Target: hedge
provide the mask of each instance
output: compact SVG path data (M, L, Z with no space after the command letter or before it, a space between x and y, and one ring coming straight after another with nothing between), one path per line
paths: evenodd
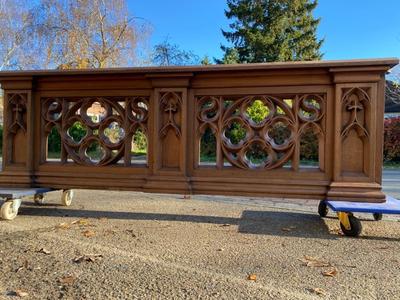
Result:
M384 126L384 162L400 162L400 116L395 118L391 118L385 119Z

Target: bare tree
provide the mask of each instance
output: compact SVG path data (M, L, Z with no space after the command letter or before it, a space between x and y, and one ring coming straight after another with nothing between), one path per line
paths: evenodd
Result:
M130 15L125 0L42 0L40 6L36 13L36 27L41 38L39 42L43 48L42 57L45 68L54 67L62 69L69 68L101 68L136 64L138 46L149 36L149 25L144 21Z
M29 5L30 2L26 0L0 0L0 70L11 69L20 69L32 67L34 64L34 56L32 52L34 41L32 38L33 22L33 15Z
M189 51L181 50L178 45L170 43L168 38L161 43L156 45L154 48L152 61L154 65L162 66L179 65L188 65L199 64L199 57L193 53Z

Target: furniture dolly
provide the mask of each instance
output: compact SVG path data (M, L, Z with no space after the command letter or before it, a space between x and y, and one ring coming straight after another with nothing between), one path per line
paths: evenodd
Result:
M318 208L318 212L321 217L326 217L330 208L336 213L340 222L340 226L343 233L347 236L351 236L356 237L360 235L362 231L362 225L359 219L352 214L356 212L361 213L372 213L375 220L378 221L382 219L383 214L400 214L400 200L387 195L386 197L386 201L382 203L347 202L345 201L330 201L328 200L320 201Z
M0 218L4 220L11 220L15 219L17 215L22 202L22 198L29 197L33 197L34 203L39 205L44 204L44 195L49 192L54 191L54 189L48 188L31 188L27 189L23 188L14 188L10 189L4 188L0 188L0 198L4 200L4 202L1 206L0 214ZM64 206L69 206L71 205L74 193L73 190L63 190L61 198L61 204Z

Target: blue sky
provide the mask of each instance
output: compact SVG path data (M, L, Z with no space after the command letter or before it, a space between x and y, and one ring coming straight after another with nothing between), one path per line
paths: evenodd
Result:
M339 59L389 57L400 57L400 0L320 0L314 15L322 18L317 35L326 39L322 50L325 54L323 59ZM183 49L192 51L201 57L205 55L219 58L222 54L219 46L226 43L221 33L221 28L227 29L229 23L223 14L227 4L225 0L128 0L129 8L134 15L148 20L153 25L152 44L158 43L168 37L170 41L177 44Z

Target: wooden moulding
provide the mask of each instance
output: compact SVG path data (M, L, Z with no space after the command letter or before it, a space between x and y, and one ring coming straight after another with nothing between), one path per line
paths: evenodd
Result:
M103 69L97 70L57 70L0 72L0 80L4 93L3 171L0 175L0 186L107 189L130 190L152 192L262 196L373 202L385 201L381 189L385 72L398 63L397 59L363 60L199 66L188 67ZM318 146L319 163L317 168L304 167L300 160L305 132L312 132ZM132 140L138 129L147 137L147 161L139 163L131 160ZM56 161L47 159L47 136L55 128L61 136L61 158ZM215 162L204 163L200 159L200 142L205 133L215 140ZM80 122L86 129L86 136L80 141L73 141L67 132L74 122ZM256 102L267 109L263 120L252 120L246 111ZM105 154L97 161L91 160L86 151L94 142L100 144ZM118 140L111 140L105 132L116 123L124 133ZM95 122L87 112L94 103L102 112L101 118ZM230 133L234 128L244 134L236 142Z

